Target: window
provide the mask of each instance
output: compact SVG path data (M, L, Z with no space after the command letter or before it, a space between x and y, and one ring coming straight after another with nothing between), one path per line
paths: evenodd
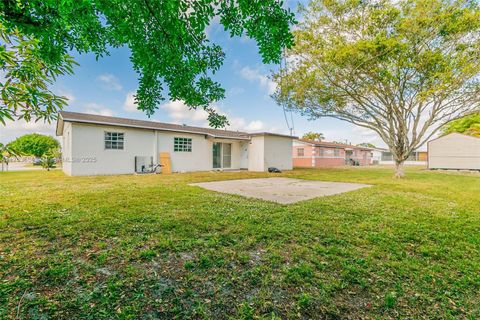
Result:
M124 133L116 132L105 132L104 140L105 142L105 149L122 150L124 149Z
M393 156L392 153L388 152L382 152L381 159L381 161L391 161L393 160Z
M339 157L340 155L340 150L338 149L334 149L334 155L335 157Z
M185 138L175 137L174 140L174 152L192 152L192 139L190 138Z
M407 159L407 161L418 161L418 152L412 152Z
M303 157L304 155L304 148L297 148L297 156L299 157Z
M325 152L324 148L319 148L319 153L320 157L324 157L325 156Z

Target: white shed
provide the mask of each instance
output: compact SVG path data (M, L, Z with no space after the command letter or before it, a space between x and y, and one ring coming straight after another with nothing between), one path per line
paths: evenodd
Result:
M445 169L468 170L480 170L480 138L465 135L457 133L452 133L428 142L428 169Z

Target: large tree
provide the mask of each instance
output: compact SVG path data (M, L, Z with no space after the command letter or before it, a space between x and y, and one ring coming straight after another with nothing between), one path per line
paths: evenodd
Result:
M151 116L161 102L167 98L173 100L182 100L190 107L202 107L209 112L210 124L216 127L226 125L226 118L210 107L211 102L224 98L224 89L211 77L222 65L225 55L221 47L208 39L206 30L218 16L218 21L232 37L245 35L256 40L264 63L279 63L282 49L293 45L293 38L289 31L290 24L294 23L294 15L285 8L282 0L133 0L127 1L119 0L60 1L56 0L5 0L0 3L0 22L5 36L20 35L35 42L35 49L32 54L50 68L68 68L71 64L67 53L71 50L94 53L99 57L108 53L108 48L126 46L131 50L131 62L140 79L136 97L139 108ZM1 85L3 104L0 119L11 113L4 109L12 109L10 100L6 100L2 92L16 90L18 94L15 98L33 96L26 91L10 89L8 80L21 80L16 75L10 73ZM17 110L31 108L37 101L31 99L17 102ZM62 103L50 103L52 109L62 108ZM0 69L5 65L5 58L0 53ZM8 44L3 50L11 49Z
M475 113L477 114L472 114L453 121L442 127L442 134L447 134L455 132L473 136L480 137L480 113Z
M6 168L6 171L8 171L8 166L11 158L18 158L19 154L18 153L10 144L6 144L0 143L0 155L1 169L2 173Z
M374 144L365 142L363 143L357 144L357 146L371 148L376 148L376 146Z
M56 63L50 63L38 54L40 49L39 41L31 37L22 35L17 29L8 31L0 22L0 43L4 44L0 48L0 72L4 72L0 81L0 124L6 125L6 120L24 119L25 121L36 120L42 120L51 121L56 115L56 111L63 108L67 103L66 98L55 94L51 91L50 86L58 76L72 73L75 62L68 54L61 55Z
M388 146L395 159L397 177L404 176L403 164L413 150L421 146L446 123L478 109L480 96L479 84L480 68L480 11L476 1L422 0L401 0L397 1L377 0L314 0L303 10L304 20L294 32L296 46L287 52L288 66L275 76L280 88L275 95L278 101L312 118L333 117L375 131Z
M54 153L60 149L59 141L52 137L35 133L33 134L27 134L17 138L9 144L10 148L11 148L17 152L17 154L34 156L39 158L51 153Z

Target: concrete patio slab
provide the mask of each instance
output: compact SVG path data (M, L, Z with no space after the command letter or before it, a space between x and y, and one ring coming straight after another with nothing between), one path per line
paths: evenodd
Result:
M198 186L210 190L225 193L235 194L247 197L256 198L283 204L289 204L318 197L334 195L359 189L372 186L364 184L315 181L279 177L273 178L245 179L196 183L189 185Z

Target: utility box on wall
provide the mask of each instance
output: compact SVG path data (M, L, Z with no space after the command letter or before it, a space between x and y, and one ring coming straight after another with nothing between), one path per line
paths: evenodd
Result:
M135 172L138 173L146 173L151 172L151 171L153 167L153 157L149 156L135 156Z

